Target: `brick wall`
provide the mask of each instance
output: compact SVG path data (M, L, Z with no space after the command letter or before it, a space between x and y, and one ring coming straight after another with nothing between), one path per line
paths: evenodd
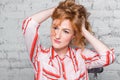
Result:
M22 35L21 26L23 19L31 15L32 14L44 9L46 9L55 5L57 5L60 0L0 0L0 80L33 80L33 70L30 62L29 59L24 42L23 36ZM113 64L109 66L104 68L104 72L103 73L98 75L98 79L101 80L120 80L120 34L120 0L79 0L79 2L85 6L91 14L89 18L90 21L93 28L93 30L96 34L96 36L106 44L115 49L116 60ZM40 36L44 39L48 40L48 41L42 40L44 46L49 46L49 32L49 28L51 21L49 18L48 20L41 25L44 27L40 28ZM46 30L46 26L48 29L48 30ZM89 75L92 76L92 74Z

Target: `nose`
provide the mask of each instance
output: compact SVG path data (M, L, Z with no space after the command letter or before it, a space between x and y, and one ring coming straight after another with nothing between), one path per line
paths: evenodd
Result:
M61 31L59 30L57 31L56 32L55 38L57 39L60 39L61 35Z

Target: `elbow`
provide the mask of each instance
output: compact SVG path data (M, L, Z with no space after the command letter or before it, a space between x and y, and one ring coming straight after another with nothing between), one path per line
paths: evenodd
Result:
M107 66L111 64L115 61L115 58L114 49L110 49L112 50L108 50L106 53L105 59L105 63L104 66Z
M27 18L23 20L22 25L22 30L24 30L26 25L25 25L27 21L28 18Z

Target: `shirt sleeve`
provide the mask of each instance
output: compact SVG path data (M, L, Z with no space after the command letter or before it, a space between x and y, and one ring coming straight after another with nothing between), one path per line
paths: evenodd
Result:
M49 54L45 54L43 53L48 53L50 52L50 48L48 49L42 47L40 43L40 39L38 33L39 35L38 31L40 24L36 22L36 21L29 17L30 18L25 19L23 22L22 28L24 37L25 39L25 43L27 47L29 53L30 59L33 64L33 65L35 72L35 77L38 79L39 78L41 80L40 78L43 78L39 76L43 75L42 74L42 72L45 76L49 76L51 78L55 79L59 77L60 77L57 70L46 62L48 58L49 61L48 55L49 57ZM55 76L51 76L51 74L53 75Z
M30 18L25 19L23 22L22 29L25 40L25 44L26 44L28 52L29 52L30 60L32 61L33 60L33 56L35 52L35 48L38 47L35 45L40 44L38 34L38 29L40 25L40 23L39 25L36 21L29 17Z
M105 52L102 52L98 53L94 51L88 49L84 49L83 53L82 51L82 56L84 59L88 69L95 68L97 68L107 66L114 62L115 58L114 51L114 49L111 49Z

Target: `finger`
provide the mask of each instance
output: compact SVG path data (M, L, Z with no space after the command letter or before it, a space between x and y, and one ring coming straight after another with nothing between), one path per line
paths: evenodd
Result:
M82 15L82 27L85 27L85 19Z

